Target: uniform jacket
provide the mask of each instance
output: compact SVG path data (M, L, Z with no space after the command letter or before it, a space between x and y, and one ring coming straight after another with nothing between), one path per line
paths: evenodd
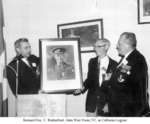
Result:
M122 73L120 68L116 68L116 69L112 76L111 81L112 82L110 92L110 102L112 105L111 107L110 105L112 112L112 116L141 116L148 108L148 99L147 88L148 82L147 78L148 78L147 70L148 70L146 62L144 57L140 52L135 49L136 50L132 51L126 59L127 61L127 66L131 67L130 71L126 72L127 73ZM121 78L119 77L122 76Z
M30 66L29 66L24 62L22 61L22 57L18 60L18 58L16 57L8 64L7 69L7 78L11 89L14 95L16 94L16 76L13 70L13 68L16 72L16 62L17 60L19 61L18 66L19 64L18 77L18 94L29 94L38 93L38 91L40 88L40 80L39 75L36 74L37 68L39 68L39 58L35 57L37 56L31 55L28 58L28 59Z

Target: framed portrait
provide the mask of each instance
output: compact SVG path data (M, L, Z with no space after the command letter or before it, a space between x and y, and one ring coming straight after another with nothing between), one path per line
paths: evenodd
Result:
M79 43L78 39L72 38L68 38L66 39L41 39L39 40L41 64L41 91L51 93L69 93L75 90L76 89L81 89L82 87L82 81L81 58L79 52Z
M146 24L150 23L150 0L138 0L138 23L141 24Z
M101 19L96 19L94 20L90 20L74 22L70 23L58 24L57 27L57 33L59 38L79 38L80 46L80 51L83 52L91 52L95 51L93 49L93 45L96 41L99 38L103 38L103 20Z

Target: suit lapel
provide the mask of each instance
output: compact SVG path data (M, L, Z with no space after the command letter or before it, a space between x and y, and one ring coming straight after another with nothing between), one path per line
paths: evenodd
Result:
M92 64L93 68L92 66L93 70L93 73L98 76L96 77L99 77L99 66L100 66L98 62L98 57L96 57L93 62L93 66Z
M99 75L100 63L98 61L98 57L97 56L95 60L96 70L95 68L97 75L98 73L98 77Z
M108 67L106 73L108 73L112 71L111 69L112 65L112 61L109 57L109 62Z

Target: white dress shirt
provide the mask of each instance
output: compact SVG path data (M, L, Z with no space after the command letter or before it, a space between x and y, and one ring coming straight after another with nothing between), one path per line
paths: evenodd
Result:
M100 59L99 57L98 61L100 65L98 66L100 67L99 70L100 68L99 73L99 85L100 87L103 81L103 75L106 74L107 69L109 64L109 57L107 56L104 57Z

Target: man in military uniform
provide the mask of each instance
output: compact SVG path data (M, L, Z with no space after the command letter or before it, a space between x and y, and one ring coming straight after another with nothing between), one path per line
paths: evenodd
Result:
M39 64L39 58L33 55L31 55L31 47L28 41L29 40L25 38L21 38L17 40L14 45L15 46L16 54L17 54L12 61L8 64L7 69L7 76L9 83L11 89L14 95L16 95L16 91L18 91L17 94L33 94L38 93L38 91L40 88ZM18 74L18 84L16 84L16 77Z
M52 50L53 56L53 57L50 62L50 63L48 62L49 67L48 70L48 78L51 80L65 80L74 79L75 77L74 67L70 64L65 61L65 55L64 55L66 51L66 49L64 48L58 47L60 48L55 48Z
M149 111L148 96L148 69L147 64L145 58L136 48L137 42L135 34L131 32L125 32L121 34L117 44L117 49L118 53L122 58L113 74L111 79L112 85L110 91L110 100L109 98L110 104L110 110L111 116L127 117L138 116L142 116L146 115Z

